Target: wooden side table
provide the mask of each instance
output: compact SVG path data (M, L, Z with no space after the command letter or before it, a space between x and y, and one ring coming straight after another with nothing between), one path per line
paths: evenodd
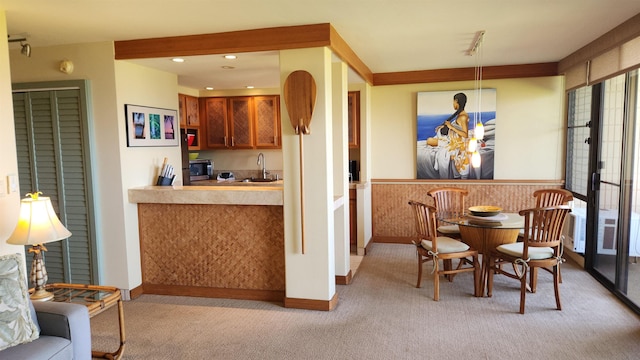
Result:
M50 301L60 302L77 303L87 306L90 318L116 305L118 306L118 312L120 343L118 349L114 352L92 351L92 357L96 358L117 359L121 358L125 348L125 329L122 298L120 290L115 287L92 285L61 283L46 284L46 290L54 294L54 298Z

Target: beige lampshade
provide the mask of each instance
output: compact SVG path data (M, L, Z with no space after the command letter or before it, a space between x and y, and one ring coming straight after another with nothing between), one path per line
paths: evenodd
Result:
M21 200L20 212L17 226L14 231L6 242L10 244L19 245L31 245L47 243L67 238L73 234L60 222L54 210L49 197L41 197L37 194L26 194L29 196Z

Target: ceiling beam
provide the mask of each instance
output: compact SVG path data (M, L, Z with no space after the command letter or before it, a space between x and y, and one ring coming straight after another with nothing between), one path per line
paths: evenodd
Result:
M373 73L373 86L423 83L444 82L475 80L475 67L459 68L398 72L386 73ZM553 62L551 63L543 63L516 65L494 66L486 66L482 68L482 80L495 79L518 78L534 77L553 76L558 75L557 68L559 63Z

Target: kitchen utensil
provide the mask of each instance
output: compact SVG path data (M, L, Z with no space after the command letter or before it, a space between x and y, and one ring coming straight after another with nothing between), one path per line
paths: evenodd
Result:
M298 70L291 73L287 78L284 85L284 93L285 103L290 119L291 124L296 132L299 136L300 158L300 190L301 234L301 253L305 254L304 206L304 191L303 187L304 183L303 139L303 135L310 134L310 124L316 100L316 84L312 75L306 71L302 70Z
M197 153L190 152L189 155L189 160L196 160L198 158L199 154L199 153L195 152Z

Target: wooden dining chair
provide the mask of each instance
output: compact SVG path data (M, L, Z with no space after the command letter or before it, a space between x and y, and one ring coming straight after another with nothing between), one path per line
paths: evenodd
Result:
M551 189L540 189L533 192L533 196L535 199L535 208L552 207L562 205L566 205L573 200L573 196L571 192L565 189L560 189L555 188ZM530 285L532 292L535 292L537 280L537 269L532 269L530 276ZM522 241L524 234L524 229L522 229L519 234L519 241ZM562 277L560 272L559 277L559 282L562 283Z
M523 241L514 243L501 245L490 251L489 260L488 297L492 297L494 274L501 274L520 281L520 313L525 314L525 298L527 290L527 272L539 268L548 269L553 275L554 289L557 309L561 311L561 304L559 290L560 264L564 261L563 256L562 230L566 217L570 211L569 206L562 205L560 206L528 209L520 211L519 214L524 217L525 225L525 235ZM513 272L506 270L507 266L501 266L510 262L513 266ZM536 291L532 285L532 292Z
M439 277L442 275L452 275L465 272L473 272L474 280L474 296L481 296L480 291L480 272L481 268L478 258L478 251L472 248L460 241L449 237L441 236L437 236L436 227L436 211L435 207L416 201L409 201L409 204L412 208L414 214L415 222L416 238L413 242L416 246L418 262L418 279L416 287L420 289L422 278L423 264L429 261L433 261L434 295L434 300L439 301ZM439 260L450 262L453 259L460 259L460 265L455 269L440 267Z
M469 192L468 190L452 187L440 187L428 190L426 194L433 198L435 206L437 211L442 212L460 213L461 215L465 210L465 199ZM460 239L460 231L458 225L443 224L438 221L437 232L444 236L454 237Z

